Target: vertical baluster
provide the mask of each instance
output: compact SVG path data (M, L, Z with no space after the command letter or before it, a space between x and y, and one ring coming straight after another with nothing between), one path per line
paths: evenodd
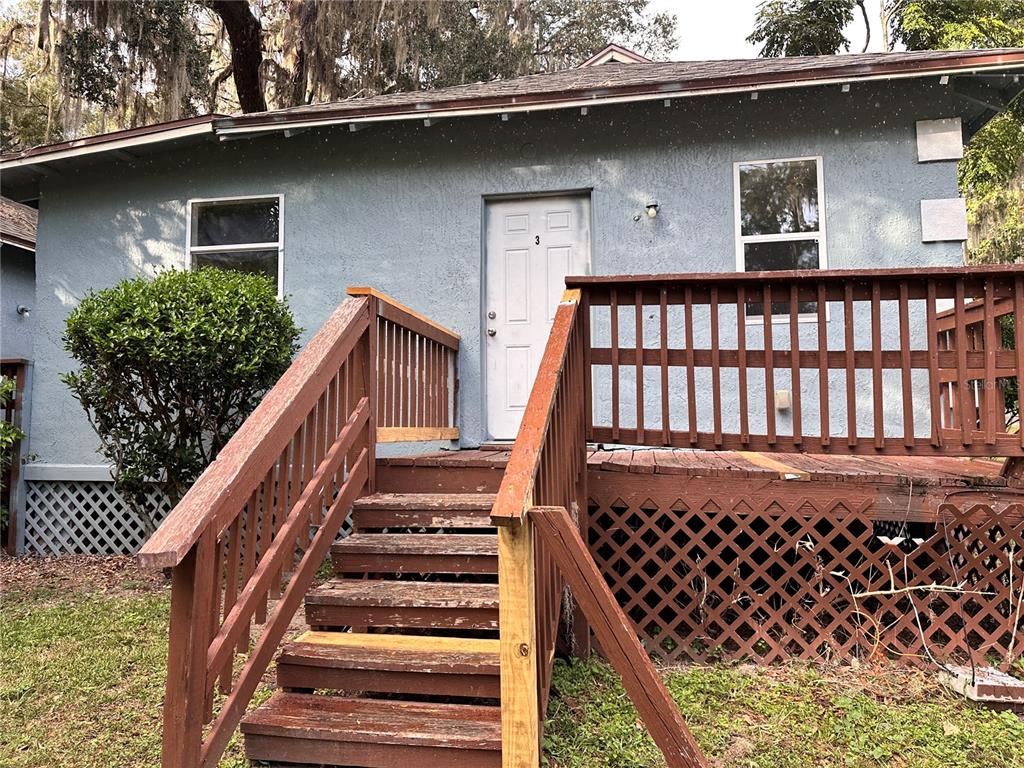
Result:
M440 381L442 404L442 411L441 422L443 426L453 426L450 414L449 370L453 353L444 348L442 358L440 376Z
M959 397L957 405L962 443L965 447L972 444L972 432L976 424L976 419L971 387L969 383L967 364L967 342L965 308L965 286L963 278L957 278L955 286L955 342L957 354L957 386Z
M853 286L848 280L844 286L844 318L845 322L844 345L846 388L846 400L847 422L848 445L851 449L856 447L858 442L857 433L856 378L854 339L854 315Z
M583 414L585 429L585 439L592 437L593 424L592 391L593 384L591 354L591 310L588 292L584 289L581 293L581 301L577 310L580 314L582 354L581 386L584 393L584 410Z
M401 336L401 390L402 388L400 426L410 426L410 408L412 399L410 370L411 346L410 333L403 328L400 332Z
M228 548L226 566L226 579L223 616L228 616L237 598L241 565L242 525L242 514L238 515L230 525L228 537ZM220 679L219 688L222 694L230 693L232 679L231 656L220 673Z
M244 589L255 571L256 565L256 548L260 489L258 485L251 494L244 513L245 519L245 536L243 554L243 575L239 588ZM249 646L251 627L251 621L247 621L246 630L239 639L237 649L238 653L247 653Z
M619 406L619 362L618 317L618 302L616 289L612 288L610 292L611 373L611 402L612 442L618 442L620 433Z
M411 380L411 390L413 397L411 405L411 426L417 427L422 426L421 419L422 401L421 378L421 356L422 338L417 334L412 334L410 374Z
M791 372L793 441L795 445L800 446L802 442L802 416L799 329L798 325L799 317L798 285L794 282L790 284L789 309L790 350Z
M260 554L261 560L265 557L272 542L275 516L280 515L280 510L283 504L281 497L284 492L288 447L287 444L268 474L269 484L265 486L265 494L260 534ZM268 594L264 593L258 603L255 615L256 624L264 624L267 616L267 602Z
M818 282L817 287L817 329L819 396L820 440L822 447L830 446L829 381L829 372L830 368L828 356L826 289L824 283Z
M878 280L873 280L871 287L871 334L872 356L874 445L876 449L884 449L884 393L882 371L882 356L880 298L880 284Z
M711 360L714 439L715 447L721 447L723 438L722 433L721 369L719 327L719 297L717 285L711 287L709 308L710 314Z
M774 446L777 440L774 398L775 394L774 375L774 365L772 305L772 284L765 282L763 289L763 313L762 320L763 324L765 368L764 366L766 417L767 429L767 442L769 446Z
M740 284L737 288L737 299L736 303L737 323L738 371L740 441L746 447L750 438L747 372L748 361L746 339L746 286Z
M660 289L659 317L661 398L662 442L666 446L671 445L671 434L669 398L669 372L668 349L668 315L667 288L663 285Z
M940 390L942 386L939 379L938 356L938 334L936 318L937 311L936 302L936 284L934 278L929 278L927 282L926 301L926 324L928 360L930 417L931 429L931 444L935 447L941 446L941 421Z
M207 635L207 642L206 647L207 649L221 627L221 609L223 594L223 575L225 542L217 538L214 548L214 561L211 584L209 631ZM208 722L212 719L213 709L215 681L215 675L209 674L207 678L204 693L204 722Z
M987 445L994 446L996 442L996 431L1005 432L1005 411L1002 393L997 384L995 369L997 351L1000 346L1001 336L995 312L995 294L992 277L987 277L984 282L983 328L985 371L984 389L986 396L986 407L983 418L985 429L985 441Z
M438 417L438 398L437 373L439 366L439 361L440 345L430 341L429 372L429 403L430 405L428 423L429 426L441 426Z
M384 326L384 333L381 339L381 343L385 351L385 364L382 377L384 390L384 395L382 399L382 418L378 426L390 427L395 425L394 410L396 399L394 388L394 324L387 320ZM341 415L345 415L344 409Z
M688 431L691 445L696 445L698 440L697 425L695 370L693 320L693 301L692 288L689 284L685 286L684 293L684 310L687 380Z
M901 280L899 284L899 312L902 398L904 445L907 449L912 449L915 443L914 411L911 372L911 343L909 321L909 290L906 280Z
M637 440L641 444L645 441L644 427L644 374L643 355L644 351L643 334L643 302L642 289L637 287L635 293L635 342L636 400L636 418Z

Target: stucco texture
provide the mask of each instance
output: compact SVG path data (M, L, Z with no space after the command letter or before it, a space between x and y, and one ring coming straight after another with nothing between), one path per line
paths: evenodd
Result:
M829 267L840 268L958 264L962 260L960 243L921 243L920 200L957 196L955 162L917 163L915 121L954 115L946 89L935 80L856 85L845 95L838 86L746 96L732 96L594 108L585 117L574 111L451 120L428 128L420 123L370 126L354 134L342 126L283 137L237 140L164 155L150 161L121 162L44 180L38 236L34 400L31 449L46 463L94 465L96 440L80 410L57 377L74 366L62 350L61 335L66 315L89 288L103 288L129 276L184 264L187 201L191 198L280 193L284 195L284 288L307 339L342 298L347 284L373 285L462 334L460 422L465 446L485 440L481 370L482 212L486 196L588 189L592 202L593 272L603 274L735 270L733 164L738 161L819 155L823 157ZM652 198L661 204L657 219L632 220Z

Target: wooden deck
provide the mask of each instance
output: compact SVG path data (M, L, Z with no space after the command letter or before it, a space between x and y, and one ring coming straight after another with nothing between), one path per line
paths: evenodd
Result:
M777 480L810 480L869 484L875 486L928 486L994 488L1007 488L1007 479L1000 476L1001 461L947 457L842 456L649 448L602 450L591 448L588 454L588 466L591 471L621 472L683 476ZM511 453L511 446L487 445L477 449L439 452L415 456L382 458L378 460L378 466L426 469L503 470Z

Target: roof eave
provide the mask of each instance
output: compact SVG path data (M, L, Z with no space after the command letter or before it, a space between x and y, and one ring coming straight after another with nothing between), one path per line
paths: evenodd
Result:
M216 134L223 135L328 126L336 124L414 120L561 109L574 107L696 97L841 84L983 72L994 72L1024 67L1024 54L1002 55L991 57L966 57L948 62L923 62L919 65L890 71L856 71L874 69L869 67L841 68L815 77L760 79L756 76L736 77L717 85L688 86L681 82L575 91L566 97L564 93L487 98L472 98L434 102L424 101L395 108L381 107L366 109L341 108L321 111L315 117L306 112L294 115L276 113L228 118L217 121Z
M21 249L26 251L35 252L36 248L35 242L24 239L12 234L6 233L0 233L0 243Z

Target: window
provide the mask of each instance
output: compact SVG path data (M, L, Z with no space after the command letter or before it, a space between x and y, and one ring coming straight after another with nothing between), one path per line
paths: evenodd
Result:
M742 271L768 271L825 268L826 262L823 210L821 158L799 158L798 159L745 162L735 164L737 251L737 270ZM772 314L788 314L788 305L773 303ZM814 312L816 308L813 302L801 304L800 313ZM747 313L761 315L763 308L759 305L750 304Z
M261 197L230 198L217 200L194 200L189 202L189 228L186 260L188 269L211 266L267 275L272 279L280 296L282 291L283 273L283 229L281 225L283 202L282 195Z

